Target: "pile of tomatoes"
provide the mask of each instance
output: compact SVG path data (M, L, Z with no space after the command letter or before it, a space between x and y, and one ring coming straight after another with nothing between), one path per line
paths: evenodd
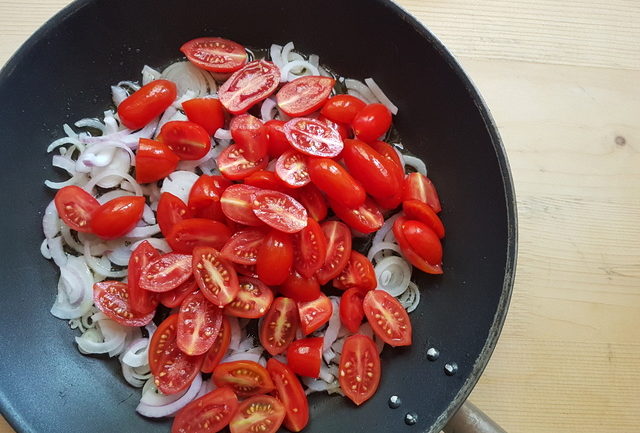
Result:
M297 375L319 377L324 339L308 336L328 322L334 306L320 288L329 282L343 292L339 311L342 324L354 334L346 339L341 357L338 378L344 394L359 405L375 394L380 377L380 359L373 340L357 333L365 315L374 332L386 343L393 346L411 345L411 321L397 300L378 287L373 267L366 257L352 249L352 229L362 233L373 233L384 224L383 211L403 207L404 214L392 227L404 256L421 271L441 274L443 225L438 217L440 205L435 188L428 178L415 172L405 176L399 156L389 144L378 140L391 126L391 114L383 104L368 104L348 94L330 97L335 80L314 75L298 78L280 87L280 70L265 59L248 62L242 45L219 38L199 38L181 48L195 65L220 74L232 74L219 89L218 98L196 98L181 104L189 120L166 122L155 140L141 139L136 154L135 176L139 184L160 181L175 170L179 160L199 160L209 153L214 132L228 124L234 141L216 158L222 176L201 175L191 188L187 204L167 191L160 195L156 217L162 233L173 251L163 255L145 240L132 252L128 269L128 282L104 281L94 285L94 302L110 318L126 326L143 326L152 320L159 305L178 310L161 322L150 343L149 364L159 390L168 395L184 391L199 372L211 373L218 389L190 403L176 416L173 432L218 431L229 423L232 433L254 431L275 432L282 423L292 431L300 431L308 422L308 402ZM121 197L100 205L95 198L80 188L71 185L60 190L54 199L59 215L70 228L111 240L126 235L140 220L146 200L142 197ZM171 81L155 80L126 98L117 109L121 123L133 130L143 127L165 111L176 99L176 87ZM228 316L262 320L258 335L262 345L270 355L286 354L286 365L271 357L266 368L252 361L221 362L232 338ZM264 122L246 111L274 93L278 107L292 119ZM274 170L267 169L270 160L275 160ZM298 329L305 337L296 341ZM331 210L337 218L327 219Z

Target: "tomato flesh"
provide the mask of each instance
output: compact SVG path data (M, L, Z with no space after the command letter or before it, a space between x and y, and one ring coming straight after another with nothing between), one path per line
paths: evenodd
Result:
M339 382L346 396L359 406L373 396L378 388L381 374L380 358L377 351L375 344L372 339L363 335L358 334L347 337L344 344L339 367Z
M370 146L362 141L357 139L348 139L344 141L345 145L342 156L350 173L361 183L368 194L374 197L379 198L389 197L399 194L402 186L397 175L396 169L388 159L380 154Z
M340 304L339 309L341 323L352 333L356 333L360 327L361 324L364 317L364 311L363 306L364 294L359 288L350 288L343 293Z
M234 300L225 306L224 313L232 316L252 319L264 316L267 312L274 298L273 291L258 279L243 276L239 278L239 285L240 289Z
M106 315L110 318L119 323L126 326L143 326L149 323L153 319L154 311L143 314L134 313L131 309L129 302L127 284L116 281L103 281L94 284L93 289L94 293L93 296L95 305Z
M221 251L223 257L232 262L247 265L254 265L257 261L258 249L263 242L266 235L265 230L253 229L245 229L237 232L226 242Z
M285 193L291 192L290 186L281 180L274 172L265 170L259 170L244 178L244 184L263 189L279 191Z
M392 346L409 346L412 342L412 329L411 322L406 311L399 302L398 300L383 290L373 290L366 293L363 303L364 312L374 332L386 343Z
M312 158L307 162L308 171L312 182L319 189L332 199L350 208L357 208L365 202L366 197L366 193L362 185L349 174L346 169L336 162L327 158Z
M159 299L160 303L166 307L170 308L174 308L179 307L187 296L197 290L198 290L198 287L193 276L187 280L174 289L159 294Z
M268 162L266 157L258 160L251 160L246 157L244 149L234 144L227 147L217 158L217 164L220 171L225 177L231 180L240 180L245 178L251 174L266 167Z
M198 160L205 156L209 151L211 147L211 141L209 133L201 126L195 122L187 121L169 121L163 125L160 133L164 142L180 159L187 160Z
M222 320L222 310L208 301L200 291L196 291L186 297L180 307L178 315L177 336L177 343L179 348L188 355L201 355L207 352L213 345L220 329Z
M179 411L176 415L172 425L171 433L192 433L215 432L221 431L228 425L239 406L238 400L234 392L229 388L218 388L192 401Z
M307 169L306 159L303 154L300 153L293 150L289 150L280 155L276 163L276 173L281 180L285 182L288 186L298 188L310 183L310 178Z
M389 110L383 104L375 103L366 106L356 114L351 123L355 136L365 142L370 142L376 140L388 131L391 125L392 116Z
M430 179L420 173L409 173L405 179L403 187L402 200L403 201L414 199L421 201L427 204L438 214L442 209L436 188Z
M212 98L195 98L182 103L182 107L188 119L193 122L198 124L204 128L211 137L218 129L223 127L225 122L225 115L223 106L218 99Z
M333 78L320 76L302 76L291 81L284 85L278 92L276 96L277 104L284 113L292 117L297 117L309 114L317 110L322 107L332 91L335 81Z
M222 176L217 176L201 175L193 185L190 191L188 201L188 206L191 213L194 217L213 219L219 221L224 221L224 215L222 212L220 202L221 196L225 189L231 185L231 182Z
M267 393L273 390L274 386L270 376L266 369L256 362L243 360L220 364L215 368L212 376L215 384L219 387L229 386L240 397L248 397L252 395Z
M352 122L357 113L365 107L366 103L354 96L346 94L340 94L330 98L324 105L321 110L321 114L334 122L348 124Z
M287 363L293 372L299 375L315 378L319 377L322 359L323 341L323 337L315 337L311 338L306 338L294 341L287 349Z
M230 131L235 144L244 151L245 157L249 160L256 161L266 156L268 145L268 132L261 120L249 114L245 113L238 116L233 117L230 123Z
M432 208L425 203L418 200L408 200L403 203L403 210L406 216L411 219L417 220L425 224L434 231L434 232L441 240L445 235L445 229L443 223Z
M66 186L59 190L56 194L54 201L58 214L63 221L72 229L81 232L91 232L90 224L92 215L100 206L99 202L90 194L81 188L76 186Z
M176 98L177 94L177 90L176 85L172 82L167 80L159 79L151 82L141 88L120 103L117 110L119 119L123 125L132 130L141 129L154 119L165 111L173 102Z
M311 218L318 222L322 221L327 217L328 211L327 203L325 198L315 185L309 184L295 191L295 195L297 199L305 208Z
M263 225L263 222L253 213L253 205L255 194L261 189L248 185L235 184L227 188L223 193L221 197L221 207L225 216L231 220L244 225L257 226Z
M277 191L269 190L257 190L253 196L253 212L256 217L268 225L280 231L287 233L295 233L300 231L307 225L307 211L299 202L289 195Z
M287 278L293 265L294 253L294 248L292 235L273 229L266 235L263 244L259 247L257 257L256 268L259 279L268 285L278 285L284 282Z
M264 60L257 60L246 64L240 69L234 72L229 78L218 90L219 99L226 109L233 114L239 114L244 112L257 103L265 99L276 90L280 81L280 69L274 64Z
M221 73L229 73L237 70L245 64L247 59L247 54L245 49L242 45L230 40L217 37L201 37L189 41L182 45L180 51L184 53L188 60L200 68L214 72Z
M333 282L334 287L344 290L352 288L356 288L364 292L377 288L377 281L374 268L370 260L365 256L355 251L351 251L350 258L348 263L342 272Z
M251 433L255 432L266 433L274 433L278 431L285 417L285 410L283 405L276 398L266 395L257 395L246 400L241 403L235 415L232 419L229 425L231 433Z
M320 225L327 240L326 258L323 265L316 275L320 284L325 284L339 275L347 264L349 259L352 247L352 242L351 233L348 227L343 223L336 221L326 221Z
M283 128L286 136L290 144L296 149L304 154L314 156L332 158L337 156L341 153L344 146L342 139L338 131L332 128L322 121L310 118L295 118L285 123Z
M148 183L157 181L167 176L175 170L179 161L179 157L165 144L158 141L142 138L140 138L135 158L136 163L135 168L135 178L138 183Z
M127 291L129 304L132 312L142 314L154 312L159 302L157 296L153 293L143 289L139 286L139 281L142 271L150 261L156 258L160 255L156 249L147 241L144 241L133 251L128 262L128 276Z
M161 194L158 204L157 213L157 221L164 236L166 238L174 225L178 222L192 217L191 213L188 209L186 204L178 197L168 192L165 192Z
M221 307L226 305L232 301L236 296L239 290L239 286L237 274L232 264L222 257L219 251L212 247L198 246L193 249L193 273L197 283L205 297L213 304Z
M329 321L333 311L333 305L330 299L322 293L320 296L311 302L297 302L301 328L304 335L308 335L320 328Z
M144 197L138 196L124 196L113 199L102 205L91 214L91 232L104 239L116 239L123 236L132 230L141 218L144 210L145 201Z
M267 128L268 140L268 153L271 158L274 158L279 156L286 151L291 149L291 146L284 132L284 127L285 121L274 119L266 122L265 127Z
M306 302L316 300L321 293L321 288L315 276L305 277L294 271L288 277L280 286L280 293L287 297L294 299L295 301Z
M154 292L166 292L174 289L189 279L192 274L192 257L189 255L174 253L169 253L160 256L152 260L142 271L139 282L141 288Z
M273 358L267 360L267 369L270 374L275 387L274 393L276 397L284 406L286 414L284 420L284 424L287 429L293 432L299 432L308 424L309 418L309 410L308 399L300 382L293 371L288 366Z
M306 227L296 234L295 265L296 271L306 278L312 277L324 264L326 258L327 246L327 240L321 227L314 219L308 217Z
M231 337L231 330L229 322L226 316L223 315L219 333L212 346L208 351L205 356L200 370L205 373L211 373L224 357L227 353Z
M337 201L330 199L330 205L336 215L343 221L352 228L361 233L371 233L380 229L384 223L384 218L380 209L370 197L367 197L364 203L360 206L356 208L350 208Z
M417 221L409 221L404 217L400 217L394 223L393 228L393 232L400 247L403 255L412 265L427 273L434 274L443 274L441 263L442 253L442 247L436 234L426 225ZM411 234L412 244L407 240L405 226L410 222L409 226L411 230ZM418 251L414 250L412 243L417 246ZM431 262L427 257L437 261Z
M295 337L299 322L296 302L289 298L281 297L277 297L273 302L262 322L260 329L259 336L261 344L271 355L276 355L284 352Z
M228 241L231 236L231 231L226 225L220 222L202 218L191 218L175 223L166 238L166 240L174 251L187 254L191 253L196 246L210 246L219 249Z

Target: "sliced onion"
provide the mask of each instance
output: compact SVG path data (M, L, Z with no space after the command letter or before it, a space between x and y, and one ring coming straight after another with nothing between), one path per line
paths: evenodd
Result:
M308 58L309 63L310 63L316 67L320 68L319 67L319 56L315 54L311 54Z
M373 331L369 323L363 323L360 327L357 334L361 334L373 339Z
M148 352L149 338L140 338L133 341L127 348L122 358L122 363L127 365L131 367L140 367L148 364Z
M86 180L86 175L82 173L77 173L67 180L66 181L56 182L48 180L45 180L44 184L51 189L61 189L67 186L83 184Z
M160 79L162 73L152 68L145 64L141 72L142 74L142 84L145 85L155 80Z
M150 225L146 226L136 227L124 236L126 238L133 239L148 238L157 234L160 233L160 228L158 224L153 224L155 225Z
M392 229L394 222L401 216L401 212L390 217L383 223L382 227L378 230L374 236L372 241L372 245L378 244L378 243L382 242L385 237Z
M302 68L306 69L309 74L307 75L319 75L319 71L316 67L306 60L295 60L288 63L281 68L281 82L291 81L298 77L293 74L291 70L295 68Z
M199 398L211 392L217 388L217 387L211 378L208 380L204 380L194 400Z
M261 355L257 353L247 352L236 352L229 355L222 359L221 363L225 363L238 361L242 360L247 361L259 362Z
M198 97L208 95L216 92L217 86L213 76L208 72L197 67L188 61L179 61L168 66L162 73L162 77L175 83L178 91L178 96L185 94L189 89L194 93L194 97Z
M115 156L115 149L117 148L121 149L129 155L128 165L132 165L135 161L135 155L129 146L121 142L115 141L101 141L93 144L86 148L80 155L76 164L77 169L79 164L89 167L95 167L96 166L103 167L110 164Z
M58 215L54 200L52 200L47 206L44 212L43 219L43 231L46 238L48 239L52 238L57 235L60 231L61 222Z
M147 239L142 239L134 243L129 247L132 251L136 249L141 243L147 241L155 248L159 250L164 253L167 253L172 251L171 247L170 247L165 239L161 238L145 238Z
M401 257L390 256L379 261L374 268L378 284L378 289L383 290L393 296L398 296L408 289L412 271L412 267Z
M112 169L109 167L95 167L93 171L93 178L82 187L91 194L96 185L106 188L112 188L118 186L122 179L126 179L133 185L137 186L136 191L136 195L141 196L142 192L139 186L131 176L127 173L128 169L125 171L120 171ZM114 156L114 161L116 160L117 156Z
M398 109L396 105L392 103L392 102L372 78L365 78L364 81L366 85L367 85L371 92L382 104L386 106L393 115L395 115L398 113Z
M61 146L68 144L74 145L80 147L81 149L85 148L76 135L75 137L68 136L60 138L55 140L48 146L47 151L48 153Z
M99 260L91 255L91 243L84 243L84 257L87 264L90 268L99 274L106 277L115 278L121 278L127 276L127 268L119 271L112 271L110 266L111 265L107 266Z
M42 242L41 244L40 251L42 255L45 259L52 259L50 250L49 252L48 243L48 239L45 238Z
M333 307L332 314L329 320L328 325L324 333L323 349L324 351L328 350L337 338L339 330L341 325L339 312L340 308L340 298L333 296L330 297Z
M169 192L178 197L186 204L188 201L189 193L194 183L198 180L199 176L194 173L186 171L175 171L167 176L164 180L161 189L161 193Z
M272 44L270 48L270 56L272 61L278 68L282 68L283 65L284 67L284 61L283 63L281 52L282 54L282 46L276 44Z
M141 397L140 402L148 406L156 407L157 406L164 406L168 404L172 403L181 398L186 392L186 390L175 394L167 395L163 394L157 387L154 382L154 378L152 376L145 384L143 388Z
M51 309L51 313L56 317L69 320L81 317L91 310L93 303L93 277L89 269L84 261L81 257L69 256L66 264L61 267L61 273L58 284L58 292L55 302ZM72 294L73 300L68 294Z
M121 368L123 375L126 381L133 387L140 388L144 385L146 380L148 380L152 376L147 365L144 373L139 372L140 368L134 368L126 364L122 363Z
M130 196L135 195L131 192L120 189L115 189L117 190L112 190L107 192L103 194L99 197L96 198L101 205L113 199L125 196Z
M295 47L293 41L290 41L283 46L281 53L281 57L283 66L285 66L289 61L290 63L290 57L289 59L290 54Z
M323 364L321 364L319 376L320 379L328 383L332 383L335 379L335 378L329 371L327 366Z
M365 102L370 103L375 103L379 102L375 96L367 86L359 80L348 78L344 80L345 86L348 90L354 90L360 94Z
M128 87L134 92L140 89L141 86L135 82L131 81L121 81L116 85L123 88L124 86Z
M126 90L123 88L119 86L111 86L112 99L115 105L117 106L129 96Z
M367 254L367 258L373 263L377 262L385 256L380 257L379 253L386 251L393 251L401 255L401 249L397 244L389 242L379 242L372 245Z
M425 176L427 176L427 168L425 163L420 159L416 157L408 155L403 155L405 166L409 166L413 168L418 172Z
M237 318L232 316L227 316L230 326L231 336L229 346L229 350L234 351L238 349L240 343L241 337L241 330Z
M59 236L55 236L57 237L52 238L47 241L50 254L57 266L62 267L67 263L67 256L64 250L62 243L62 238Z
M214 138L221 140L232 140L231 132L228 129L218 128L214 134Z
M420 292L418 287L414 282L410 282L408 288L398 299L401 304L407 311L409 313L413 312L417 307L420 301Z
M261 106L261 116L263 123L274 119L274 111L277 105L275 99L271 98L265 99Z
M126 336L124 332L110 339L103 338L101 339L95 337L102 335L97 329L90 329L79 337L75 337L76 342L80 351L85 354L105 354L113 351L123 344Z
M116 265L121 266L127 266L132 252L127 246L123 244L119 247L107 253L107 256L110 261Z
M52 158L52 165L55 167L60 168L66 171L70 175L76 175L76 162L72 160L66 156L58 155L54 155Z
M141 401L135 410L140 414L146 417L156 418L172 416L189 403L194 400L202 385L202 378L200 374L197 374L190 386L185 393L176 400L166 404L153 406L146 404Z

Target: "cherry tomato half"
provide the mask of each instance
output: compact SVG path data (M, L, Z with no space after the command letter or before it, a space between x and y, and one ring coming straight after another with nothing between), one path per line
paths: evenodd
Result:
M143 314L134 313L131 309L129 302L127 284L119 281L104 281L93 284L93 297L95 305L106 315L110 318L119 323L126 326L143 326L149 323L153 319L154 311Z
M280 81L280 69L274 64L264 60L256 60L248 63L232 74L218 90L218 93L220 101L228 111L234 114L239 114L244 112L257 103L265 99L275 91Z
M175 171L180 158L165 144L158 141L142 138L140 137L136 154L135 178L138 183L149 183L162 179Z
M188 404L177 413L172 425L171 433L190 433L217 432L222 430L228 425L239 406L238 400L234 392L229 388L225 387L216 389L194 400Z
M291 81L283 86L278 92L276 96L277 104L282 111L289 116L294 117L304 116L317 110L322 107L332 91L335 81L333 78L320 76L302 76Z
M295 257L294 265L296 270L304 277L309 278L313 276L325 263L327 248L327 240L321 227L314 219L308 217L306 227L296 234L295 238L296 242Z
M241 224L253 226L260 226L264 223L253 213L253 204L255 195L260 189L249 185L235 184L228 187L223 193L220 201L222 210L225 216L231 220Z
M143 196L121 196L113 199L102 205L92 213L90 222L91 232L104 239L115 239L123 236L132 230L141 218L144 210L145 200Z
M375 289L378 285L374 268L370 260L365 256L355 251L351 251L349 261L340 275L334 279L333 285L337 288L344 290L352 288L357 288L363 292Z
M346 396L350 399L358 406L373 396L378 389L381 373L380 358L376 346L372 339L363 335L357 334L347 337L344 344L339 367L339 382Z
M391 125L392 117L391 112L383 104L375 103L366 106L357 113L351 123L354 132L357 138L366 142L370 142L376 140L388 131Z
M237 70L245 64L247 59L247 54L243 46L233 41L217 37L202 37L188 41L181 46L180 51L184 53L188 60L200 68L214 72L221 73L228 73Z
M228 318L223 315L221 325L216 340L205 356L200 370L205 373L211 373L225 356L228 350L231 338L231 330Z
M340 319L341 323L352 333L357 333L364 317L364 311L363 306L364 294L359 288L350 288L343 293L339 307Z
M239 286L237 274L233 266L221 256L220 252L214 248L203 246L196 246L193 251L193 273L197 283L205 297L214 304L221 307L226 305L232 301L236 296L239 290Z
M274 298L273 291L258 279L242 276L238 278L240 289L234 300L225 306L224 313L232 316L246 318L260 318L266 314Z
M192 218L175 223L167 236L166 240L174 251L187 254L191 253L196 246L210 246L219 249L228 241L231 236L231 231L224 223L203 218Z
M226 363L221 363L215 368L212 376L215 384L219 387L227 386L233 389L236 394L241 398L253 395L271 392L274 388L274 386L270 376L266 369L256 362L243 360Z
M160 303L166 307L170 308L174 308L179 307L187 296L195 291L199 289L196 282L194 277L192 275L189 279L184 282L174 289L169 291L160 293L159 296Z
M193 356L205 354L213 345L217 337L221 326L222 318L222 309L209 302L204 296L201 291L196 291L186 297L182 303L178 314L177 335L177 345L185 354Z
M62 188L57 192L54 200L57 212L61 219L72 229L81 232L91 232L90 224L92 215L100 206L99 202L90 194L78 186L67 186Z
M299 375L315 378L319 377L322 357L323 345L323 337L313 337L311 338L306 338L294 341L289 346L287 350L287 363L293 372Z
M266 234L265 230L255 229L245 229L237 232L231 237L223 247L221 251L223 257L232 262L240 264L249 265L255 264L257 260L258 250L260 246L264 241Z
M262 244L258 250L256 269L260 280L269 285L278 285L284 282L287 278L293 265L294 251L293 239L289 234L273 229L266 235Z
M289 195L277 191L269 190L257 190L253 196L253 213L262 221L268 225L280 231L287 233L295 233L300 231L307 225L307 211L299 202Z
M365 107L366 103L354 96L346 94L340 94L330 98L325 104L321 110L321 114L334 122L348 124L352 122L357 113Z
M267 362L267 369L270 374L275 387L274 393L277 399L284 405L286 413L284 423L285 427L292 432L299 432L308 424L309 418L309 409L308 400L303 388L299 380L293 371L287 365L282 363L274 358L270 358Z
M443 223L432 208L422 201L411 199L413 200L406 200L403 204L403 211L408 218L420 221L430 227L441 240L445 235L445 229Z
M256 161L250 160L245 156L244 150L237 145L233 144L224 149L217 158L217 164L220 171L225 177L231 180L240 180L245 178L251 174L266 167L268 162L266 157Z
M205 156L209 151L211 147L211 139L209 134L203 127L196 123L189 121L169 121L163 125L160 133L164 142L181 160L198 160Z
M307 169L306 159L304 155L294 150L290 150L281 154L279 158L277 159L275 171L279 178L291 187L298 188L310 183L310 178Z
M307 163L307 167L311 180L315 186L334 200L350 208L357 208L363 204L366 197L366 193L362 185L349 174L346 169L336 162L327 158L310 158Z
M158 257L161 254L146 240L139 245L133 251L128 262L128 281L127 285L128 301L132 312L142 314L154 312L158 304L158 297L153 293L143 289L139 286L139 281L142 271L150 261Z
M402 201L413 199L421 201L427 204L438 214L442 209L438 195L434 185L429 179L420 173L410 173L405 179L403 187Z
M384 223L384 218L380 209L370 197L367 197L364 203L360 206L356 208L349 208L334 200L330 199L330 205L336 215L343 221L352 228L362 233L371 233L380 229Z
M314 300L309 302L297 302L301 328L304 335L308 335L321 327L329 321L333 311L333 305L330 299L322 293L320 296Z
M323 267L318 271L316 275L320 284L325 284L339 275L347 264L349 259L352 247L352 241L351 232L345 224L337 221L326 221L320 225L327 240L327 250L325 261Z
M374 332L386 343L392 346L407 346L411 345L412 339L412 326L407 313L398 300L385 291L381 290L373 290L366 293L363 303L364 312Z
M238 116L233 117L230 123L230 131L236 146L243 150L245 156L248 160L255 161L259 160L267 155L268 141L268 129L263 125L262 121L254 116L245 113Z
M285 193L289 193L291 190L290 186L283 182L273 171L259 170L244 178L244 184L256 187L262 189L273 190Z
M189 120L202 126L211 137L220 128L224 127L225 117L224 108L218 99L212 98L195 98L182 103L183 110Z
M341 152L344 145L341 137L337 130L329 126L324 122L310 118L294 118L285 123L284 130L286 136L290 144L299 151L307 155L331 158L338 156Z
M286 151L291 149L291 146L284 132L285 121L273 119L275 120L269 120L264 124L267 129L269 146L268 144L268 153L271 158L277 157Z
M320 192L316 186L312 184L309 184L296 190L294 194L297 199L306 209L310 217L319 222L323 220L327 217L328 209L327 203L324 195Z
M442 247L436 234L426 225L418 221L407 220L406 217L400 217L394 223L393 228L393 232L400 247L403 255L412 265L425 272L432 274L439 274L443 273L441 264L442 256ZM408 232L410 236L411 242L407 236Z
M271 355L276 355L284 352L295 337L299 320L296 302L289 298L281 297L277 297L273 302L262 322L259 333L260 343Z
M320 285L315 276L305 277L294 270L281 285L279 289L281 294L297 301L304 302L312 301L318 298L321 293Z
M180 254L176 253L169 253L160 256L150 261L148 265L142 270L139 281L140 287L153 292L166 292L176 288L189 279L192 274L192 259L191 255Z
M180 221L191 218L192 216L185 203L178 197L169 192L165 192L160 195L157 211L157 221L160 227L162 234L167 237L173 225Z
M368 194L374 197L387 197L397 195L401 190L402 186L397 175L396 169L388 159L380 154L370 146L362 141L357 139L348 139L344 141L345 145L342 155L349 171L363 186Z
M120 103L117 110L119 118L123 125L132 130L136 130L144 127L155 118L164 112L173 102L176 98L177 94L177 90L176 85L172 82L167 80L159 79L151 82L141 88Z
M222 221L224 220L220 202L221 196L225 189L231 185L231 182L222 176L217 175L213 176L205 175L201 175L192 186L189 194L188 203L189 210L194 217L207 218Z
M231 433L251 433L255 432L266 433L274 433L278 431L283 421L285 414L285 409L281 402L275 398L267 395L256 395L242 402L229 425Z

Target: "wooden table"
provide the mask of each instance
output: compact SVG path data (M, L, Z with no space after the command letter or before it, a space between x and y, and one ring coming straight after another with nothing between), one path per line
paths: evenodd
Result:
M518 272L510 310L498 347L471 398L509 432L640 432L640 4L635 0L536 0L399 0L402 5L421 19L455 54L480 89L494 115L507 148L517 192L520 229ZM64 6L68 0L0 0L0 64L4 62L36 28ZM13 432L0 418L0 433Z

